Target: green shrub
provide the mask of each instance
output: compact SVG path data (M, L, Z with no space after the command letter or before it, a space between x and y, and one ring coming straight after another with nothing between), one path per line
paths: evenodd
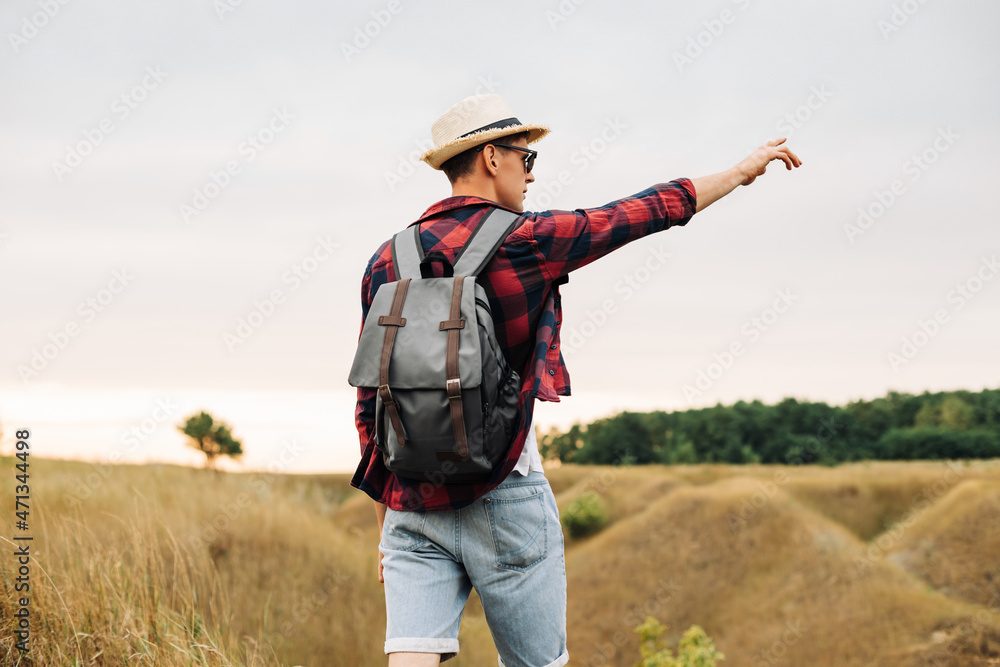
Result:
M685 437L681 436L677 445L672 449L667 450L664 457L664 462L670 465L683 464L693 464L698 463L699 459L698 454L692 441Z
M918 459L941 459L992 458L1000 456L1000 433L983 429L975 429L960 431L932 426L922 426L913 428L891 429L884 434L877 444L877 449L882 458L907 460Z
M573 538L583 537L597 532L606 525L608 517L606 509L602 500L596 493L590 491L577 498L561 515L561 522Z
M640 636L642 661L633 667L715 667L716 661L724 660L724 655L715 648L714 643L700 626L694 625L685 632L678 645L677 657L673 656L670 650L660 638L667 628L658 622L656 618L648 616L645 623L634 629Z

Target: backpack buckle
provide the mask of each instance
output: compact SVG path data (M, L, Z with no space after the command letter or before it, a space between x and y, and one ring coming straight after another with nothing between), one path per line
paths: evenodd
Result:
M386 383L385 385L379 385L378 390L378 394L384 404L388 405L390 404L394 407L398 407L395 402L389 387Z
M448 379L446 384L448 396L450 400L461 399L461 392L462 392L460 380L459 378L451 378L453 379Z

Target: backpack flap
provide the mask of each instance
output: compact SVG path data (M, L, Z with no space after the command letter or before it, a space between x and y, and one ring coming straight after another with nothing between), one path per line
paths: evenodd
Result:
M441 324L450 320L450 307L456 279L462 281L460 308L463 324L459 331L458 355L459 375L462 389L479 387L482 380L480 341L475 299L475 277L469 276L455 278L438 278L414 280L409 283L401 310L402 325L384 325L389 319L399 281L381 285L374 298L362 331L348 382L355 387L378 387L380 367L387 329L391 326L396 329L389 365L389 385L391 389L445 389L447 382L446 360L448 332Z

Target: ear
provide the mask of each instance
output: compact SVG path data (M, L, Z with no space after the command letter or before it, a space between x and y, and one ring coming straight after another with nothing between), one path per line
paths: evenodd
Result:
M496 176L499 170L497 154L496 148L492 145L487 145L482 152L484 167L491 176Z

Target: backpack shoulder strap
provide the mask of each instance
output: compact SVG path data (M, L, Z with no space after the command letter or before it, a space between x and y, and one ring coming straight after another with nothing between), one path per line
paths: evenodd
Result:
M420 264L424 257L424 253L420 241L418 224L414 224L394 235L391 243L393 266L398 279L413 278L420 278Z
M454 268L455 275L476 276L492 258L508 235L513 231L520 215L500 208L492 208L478 225L460 253L455 257Z
M492 258L506 238L514 229L519 218L518 214L499 208L491 208L476 228L464 246L455 257L454 268L455 275L476 276ZM393 265L398 278L421 278L420 265L425 257L419 235L419 225L415 224L395 234L391 241Z

